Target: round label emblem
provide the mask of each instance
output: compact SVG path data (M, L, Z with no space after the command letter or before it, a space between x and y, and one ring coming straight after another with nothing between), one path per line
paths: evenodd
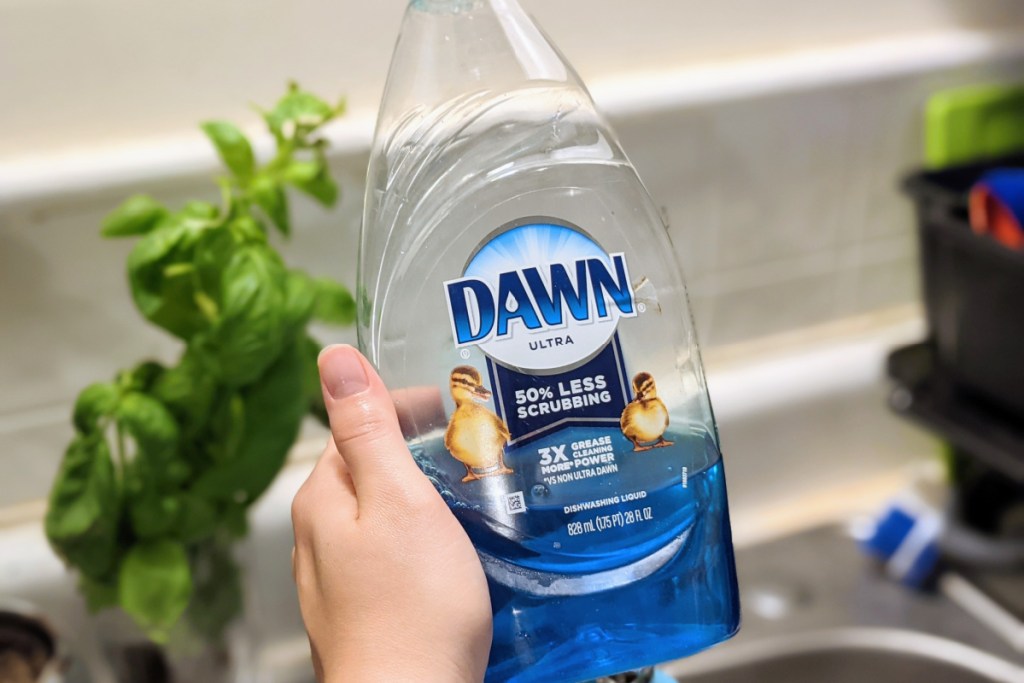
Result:
M609 254L582 231L547 219L532 219L500 232L481 246L467 264L462 278L445 283L454 338L458 347L477 346L493 360L509 367L535 371L556 370L583 362L604 348L615 332L619 318L636 316L631 284L623 253Z

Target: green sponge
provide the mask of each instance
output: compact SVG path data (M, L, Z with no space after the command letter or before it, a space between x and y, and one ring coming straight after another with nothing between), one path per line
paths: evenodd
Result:
M1024 84L994 84L956 88L939 92L928 100L925 116L925 155L928 166L936 168L1007 154L1024 150Z

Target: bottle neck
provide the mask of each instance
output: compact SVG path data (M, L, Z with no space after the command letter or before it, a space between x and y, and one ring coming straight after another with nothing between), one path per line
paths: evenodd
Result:
M386 129L410 111L423 111L473 93L510 91L542 81L548 83L578 84L578 78L516 0L410 0L392 62L382 103L379 125Z

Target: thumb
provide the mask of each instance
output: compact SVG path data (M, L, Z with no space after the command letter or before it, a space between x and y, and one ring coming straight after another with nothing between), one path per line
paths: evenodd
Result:
M390 497L412 486L419 486L424 477L416 465L403 438L392 400L382 380L362 354L349 345L334 345L323 349L318 359L323 395L336 448L351 472L357 498L362 504L367 498L381 494Z

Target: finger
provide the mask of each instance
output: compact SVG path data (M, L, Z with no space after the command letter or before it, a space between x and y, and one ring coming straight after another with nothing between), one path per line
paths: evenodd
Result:
M338 452L333 436L328 438L324 450L310 475L309 481L320 496L328 497L341 503L354 502L356 494L351 472L347 464Z
M318 360L324 397L335 446L351 473L360 506L365 496L370 497L382 494L387 497L421 485L425 479L413 460L402 435L392 399L382 381L366 359L350 345L334 345L322 351Z
M347 466L338 453L332 439L329 439L324 451L311 473L295 496L292 506L292 517L296 541L307 540L313 529L324 525L324 520L353 519L357 513L356 495L352 478Z

